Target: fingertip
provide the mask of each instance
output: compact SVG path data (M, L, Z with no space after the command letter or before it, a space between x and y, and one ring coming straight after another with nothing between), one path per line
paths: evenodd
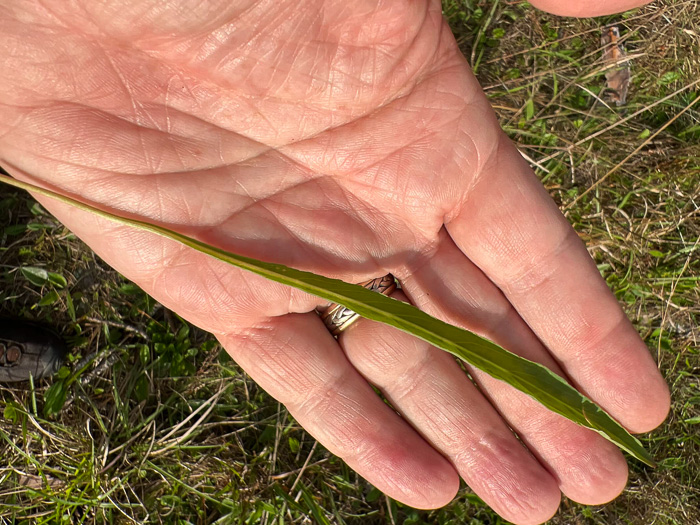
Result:
M660 426L667 418L671 408L671 400L670 389L660 374L643 383L647 394L636 402L635 411L631 411L633 415L628 421L621 421L631 433L639 434L649 432Z
M457 494L460 484L460 476L450 462L434 450L430 453L416 454L404 447L397 446L390 451L384 451L379 453L376 461L368 461L374 464L374 475L369 478L374 485L391 498L414 508L427 510L440 508L450 503Z
M532 5L540 9L559 16L582 17L593 17L618 13L642 6L647 4L652 0L582 0L578 2L563 2L560 0L531 0Z
M461 478L453 466L445 459L445 468L441 469L442 476L440 482L444 486L442 490L429 499L429 506L425 507L427 509L433 509L440 508L450 503L456 496L459 490Z
M512 461L513 449L494 446L495 442L489 447L495 460L485 465L473 464L465 476L465 480L485 502L507 521L519 525L536 525L546 522L557 512L561 502L561 493L557 479L532 456L528 455L531 461Z
M570 461L570 468L563 473L562 478L561 490L568 498L579 503L587 505L601 505L609 502L616 498L625 488L628 482L629 472L626 460L618 448L611 443L586 430L591 436L588 444L581 443L581 448Z
M591 350L585 352L586 362L583 358L576 360L577 372L576 384L586 395L597 403L630 432L635 433L649 432L664 422L670 410L671 400L669 388L652 357L647 347L627 319L624 320L623 326L598 344L588 346ZM575 369L572 364L569 369Z
M460 477L453 467L449 464L449 468L441 469L440 475L435 477L435 482L428 482L422 486L420 490L416 493L418 497L414 497L414 502L411 506L418 509L429 510L441 508L449 504L456 496L459 490L460 484Z
M631 433L643 433L651 431L663 423L670 411L671 400L669 387L658 370L649 353L640 341L640 346L637 352L620 353L617 362L610 362L607 366L599 368L600 378L599 388L603 388L594 396L609 413Z
M561 493L558 489L552 492L551 495L542 502L537 512L528 517L522 521L513 521L518 525L539 525L548 522L557 513L561 503Z
M505 516L510 521L516 525L540 525L546 523L557 513L561 503L561 493L557 486L556 490L550 490L544 493L538 501L537 508L528 509L527 512L509 517Z
M577 491L570 498L578 503L586 505L601 505L609 503L620 495L626 488L629 477L629 471L624 457L620 454L620 460L615 462L619 468L612 467L606 475L598 477L592 481L595 485L594 491L589 489L586 493L583 490ZM587 495L578 496L579 492Z

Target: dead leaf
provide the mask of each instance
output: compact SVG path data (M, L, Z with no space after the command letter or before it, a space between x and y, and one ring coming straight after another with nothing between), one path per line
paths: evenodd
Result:
M626 103L631 75L629 64L625 50L620 40L620 32L618 26L608 26L602 29L601 43L603 50L603 60L606 68L609 68L606 73L606 86L609 92L610 99L615 102L617 106L621 106Z

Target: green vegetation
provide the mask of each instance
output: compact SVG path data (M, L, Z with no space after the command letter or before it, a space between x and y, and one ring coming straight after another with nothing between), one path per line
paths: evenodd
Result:
M57 325L73 348L70 363L55 380L25 385L0 385L4 409L0 422L0 519L8 523L323 523L492 524L504 523L465 488L452 504L436 512L417 511L388 500L309 437L283 409L240 371L210 336L190 326L108 268L27 195L5 187L0 188L0 303L4 312ZM490 0L445 0L444 8L460 43L507 130L588 245L600 269L652 351L671 386L675 402L668 423L642 440L660 464L655 470L633 461L628 491L609 505L588 508L565 500L554 524L690 524L700 522L700 361L698 345L700 318L700 109L697 73L700 69L699 1L669 1L622 15L596 20L565 20L539 13L526 5ZM626 106L616 107L605 98L600 48L600 28L617 21L632 59L632 82Z

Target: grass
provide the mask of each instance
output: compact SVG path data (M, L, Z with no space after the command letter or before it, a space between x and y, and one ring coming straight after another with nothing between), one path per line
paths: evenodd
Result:
M4 409L0 422L0 523L197 523L496 524L504 523L464 487L455 501L440 511L416 511L389 500L317 444L281 407L239 370L210 336L188 325L101 262L28 196L4 187L0 189L0 312L40 320L58 327L73 349L70 364L56 380L24 385L0 385ZM673 409L667 423L643 439L661 465L653 470L632 462L629 489L608 506L588 507L565 501L552 524L700 524L700 244L700 107L696 74L700 69L700 1L665 1L622 15L594 20L566 20L540 13L523 4L494 1L444 0L443 6L459 41L508 133L537 167L536 172L586 242L601 271L653 353L673 390ZM627 104L618 108L605 99L600 47L600 27L619 22L632 63L633 77Z

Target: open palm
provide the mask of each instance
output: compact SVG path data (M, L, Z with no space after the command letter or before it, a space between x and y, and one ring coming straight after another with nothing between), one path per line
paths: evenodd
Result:
M31 0L0 1L0 164L13 174L108 209L158 223L233 252L355 282L394 273L403 288L394 294L431 314L479 333L564 375L632 431L648 431L664 420L669 404L667 390L643 344L606 287L581 242L502 131L442 19L439 1L240 1L59 0L43 6ZM315 313L316 298L235 269L155 235L118 226L48 200L42 202L111 265L191 322L216 334L233 358L328 448L387 494L412 506L428 508L447 504L458 488L458 475L502 516L516 523L540 523L557 509L561 492L582 503L603 503L623 489L628 471L621 453L601 437L551 413L508 386L474 371L475 386L450 356L391 328L362 320L335 340ZM375 395L370 383L380 388L396 412Z

